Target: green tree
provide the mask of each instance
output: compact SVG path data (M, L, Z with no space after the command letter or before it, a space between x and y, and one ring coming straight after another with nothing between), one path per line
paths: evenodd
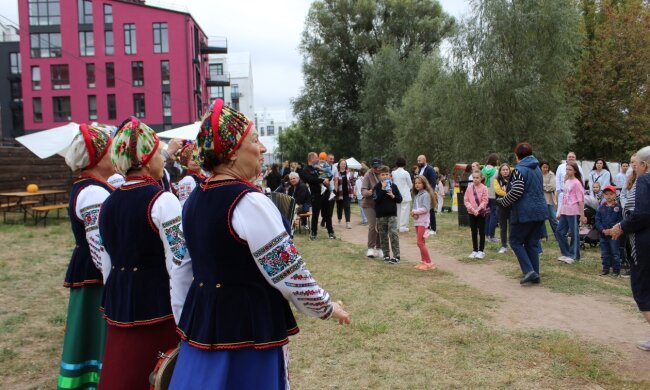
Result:
M301 162L306 162L308 152L315 151L313 142L308 133L301 129L299 125L293 124L285 129L278 137L278 152L282 160L287 160Z
M650 100L648 96L648 80L650 73L650 5L640 0L608 1L598 2L583 0L583 15L587 29L580 71L576 79L576 94L578 98L580 113L577 123L576 150L580 157L591 159L602 157L607 159L620 161L627 160L632 153L650 143Z
M361 106L361 94L365 85L367 66L372 64L376 55L384 45L390 45L397 50L401 58L405 58L416 48L425 54L431 52L451 30L454 24L453 19L444 14L439 3L433 0L321 0L313 2L307 17L300 47L303 57L304 90L293 102L294 112L305 131L309 132L314 141L319 144L330 143L332 153L339 155L357 155L360 150Z

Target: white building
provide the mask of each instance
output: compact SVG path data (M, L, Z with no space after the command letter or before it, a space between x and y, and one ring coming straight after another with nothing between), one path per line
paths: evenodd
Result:
M272 111L264 109L264 111L256 112L254 118L255 126L259 133L261 142L265 145L267 152L265 155L265 164L280 162L281 158L278 154L278 136L288 127L292 124L293 119L287 111L277 110Z
M217 54L211 54L209 58L209 77L208 86L210 86L210 100L212 101L217 98L223 99L226 104L240 111L250 118L254 117L255 110L254 101L254 86L250 53L246 52L239 53Z

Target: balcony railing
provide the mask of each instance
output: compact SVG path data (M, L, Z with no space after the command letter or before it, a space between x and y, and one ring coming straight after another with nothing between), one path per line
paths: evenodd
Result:
M230 86L230 77L229 73L227 74L210 75L206 81L206 86L210 87L221 86Z
M228 52L227 37L222 37L216 36L214 37L208 37L207 43L203 43L201 47L201 54L224 54Z

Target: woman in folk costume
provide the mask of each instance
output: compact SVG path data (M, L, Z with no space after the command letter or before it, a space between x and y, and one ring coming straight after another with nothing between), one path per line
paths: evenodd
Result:
M177 190L180 203L183 206L188 197L195 188L206 180L206 176L203 174L199 157L197 143L192 141L185 144L179 152L179 162L186 171L186 176L178 182Z
M223 105L223 100L218 99L202 119L198 140L203 166L211 174L209 179L193 192L184 206L183 217L188 247L193 257L194 278L189 289L178 328L182 341L170 389L288 389L286 355L288 336L299 332L289 304L290 300L300 312L323 319L336 318L342 323L350 323L349 315L320 287L306 268L283 223L280 213L270 200L251 183L261 171L265 151L251 120L239 112Z
M58 382L58 389L71 389L95 387L98 381L102 363L106 333L106 327L99 310L101 302L103 283L101 268L103 251L97 223L100 206L114 189L105 181L114 173L109 152L111 141L109 126L95 124L91 125L82 124L68 149L65 157L66 163L73 171L81 171L80 176L74 181L69 198L69 216L76 245L66 273L64 286L70 288L70 297L67 316L62 357Z
M163 190L157 181L162 178L164 161L159 148L159 140L154 131L133 117L121 124L113 142L112 161L116 169L125 175L126 182L108 197L102 206L99 223L101 237L111 260L102 264L106 280L102 304L105 318L108 324L105 357L99 389L143 389L149 386L148 376L154 369L159 351L165 352L178 344L179 338L175 331L175 320L180 314L187 287L192 278L190 260L186 249L181 222L181 208L177 198L172 194Z

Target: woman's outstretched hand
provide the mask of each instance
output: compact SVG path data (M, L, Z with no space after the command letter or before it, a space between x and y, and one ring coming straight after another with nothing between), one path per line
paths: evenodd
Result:
M343 309L342 305L343 304L339 301L333 303L333 310L332 317L336 318L338 320L339 324L350 324L351 322L350 315Z

